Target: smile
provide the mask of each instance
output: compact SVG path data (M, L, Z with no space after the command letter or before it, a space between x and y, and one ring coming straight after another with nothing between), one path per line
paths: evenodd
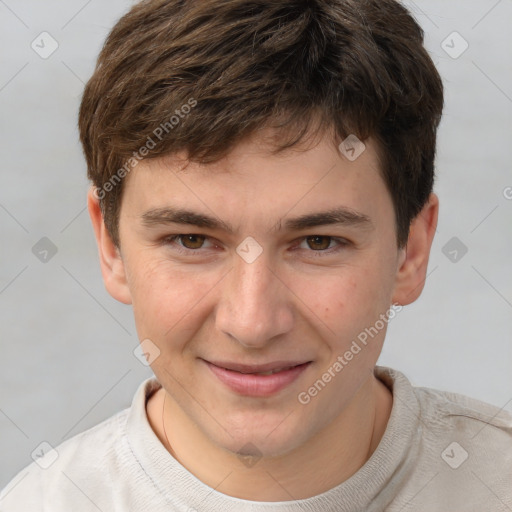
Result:
M205 361L213 375L232 391L238 394L246 396L263 397L268 397L279 392L293 383L310 365L311 361L303 363L292 364L272 363L265 365L254 366L248 365L241 365L226 363L213 363Z

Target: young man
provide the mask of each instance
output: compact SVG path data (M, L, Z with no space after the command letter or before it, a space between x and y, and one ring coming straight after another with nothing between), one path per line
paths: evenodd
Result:
M100 55L97 69L86 87L80 113L81 137L93 186L87 198L106 288L114 298L133 307L141 347L156 376L142 383L130 408L57 447L57 460L34 463L2 492L1 511L332 511L495 511L512 509L512 417L494 407L460 395L412 386L401 372L376 365L390 320L421 295L438 214L438 199L432 191L437 128L443 107L443 84L423 45L423 32L403 6L393 0L148 0L134 6L115 26Z

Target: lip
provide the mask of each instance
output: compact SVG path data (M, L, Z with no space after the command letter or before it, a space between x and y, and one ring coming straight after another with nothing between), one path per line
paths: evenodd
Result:
M261 365L249 365L225 362L216 362L214 363L204 360L211 371L220 381L233 391L244 396L264 397L268 397L277 393L288 386L296 380L309 366L311 362L278 361ZM255 373L271 371L276 369L290 367L292 368L269 375L256 375Z
M281 368L294 367L308 362L310 361L298 360L280 360L262 364L248 364L236 363L225 361L206 361L218 367L242 373L258 373L272 371Z

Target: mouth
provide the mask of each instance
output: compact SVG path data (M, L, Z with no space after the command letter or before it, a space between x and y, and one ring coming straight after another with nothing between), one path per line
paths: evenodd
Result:
M223 384L236 393L247 396L253 396L264 397L273 395L282 390L290 385L308 368L312 361L277 361L260 365L251 365L219 361L212 362L203 360L207 365L211 371Z

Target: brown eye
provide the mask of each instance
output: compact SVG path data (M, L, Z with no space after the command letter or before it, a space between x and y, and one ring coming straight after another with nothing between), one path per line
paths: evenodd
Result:
M309 247L314 250L325 250L329 248L332 238L328 236L309 236L306 240Z
M178 237L181 241L183 246L188 249L200 249L204 243L206 237L199 235L190 234L188 235L180 235Z

